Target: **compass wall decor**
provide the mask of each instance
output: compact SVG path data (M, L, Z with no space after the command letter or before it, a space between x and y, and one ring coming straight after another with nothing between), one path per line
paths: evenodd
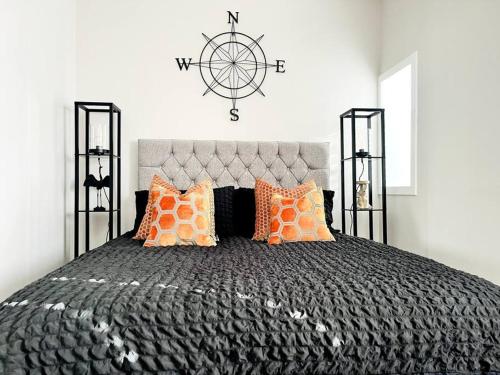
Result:
M238 22L239 12L228 12L228 22L231 26L231 31L221 33L211 38L201 33L206 42L198 61L193 61L193 58L176 58L179 69L188 71L190 66L198 66L202 78L207 87L203 96L211 92L221 97L232 100L232 107L229 112L231 121L235 121L239 119L238 109L236 105L237 100L245 98L257 92L263 96L262 86L269 68L278 73L285 73L285 60L275 60L275 63L268 63L263 50L259 44L265 35L254 39L245 34L235 31L235 26Z

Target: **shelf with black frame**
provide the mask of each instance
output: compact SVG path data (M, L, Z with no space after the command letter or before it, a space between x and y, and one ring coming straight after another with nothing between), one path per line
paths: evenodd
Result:
M109 210L97 211L91 210L87 212L92 213L108 213L112 211ZM85 213L88 211L86 210L80 210L77 212L81 213ZM115 209L113 209L112 212L118 212L121 210Z
M89 251L90 245L90 215L99 213L108 215L109 240L113 239L115 234L114 227L116 214L116 235L121 236L121 109L113 103L109 102L75 101L74 105L75 147L75 171L74 234L74 257L79 257L80 223L80 214L85 214L85 252ZM84 210L80 208L80 160L85 159L85 179L90 175L90 160L98 157L99 167L101 158L108 161L109 179L109 196L106 195L109 207L98 210L90 210L90 186L85 186ZM108 116L108 122L106 126L109 132L108 141L108 150L96 150L91 148L90 141L90 116L95 113ZM84 126L83 132L84 136L84 152L80 152L80 125ZM80 120L81 111L83 111L83 125Z
M98 158L103 158L110 157L110 155L108 154L104 154L100 155L96 154L83 154L81 153L77 155L80 157ZM116 155L111 156L114 158L120 158L120 156Z
M354 236L358 236L358 212L368 212L369 237L372 241L374 238L374 213L382 213L382 242L387 245L387 212L386 189L386 165L385 142L385 111L381 108L352 108L340 115L341 170L341 185L342 233L346 233L346 214L351 215L351 224ZM368 202L369 208L359 208L357 201L357 179L358 174L357 166L359 160L363 163L363 169L365 160L368 162ZM373 199L374 195L373 188L373 162L380 162L381 178L381 207L373 207ZM366 140L367 148L364 155L358 156L358 152L356 141L357 133L357 124L356 120L366 122ZM371 140L370 135L372 128L373 120L378 116L380 146L379 155L375 156L370 155ZM350 162L351 174L352 206L346 207L345 181L346 165ZM345 157L345 123L350 124L351 144L351 156Z
M355 157L350 157L342 159L342 161L354 160L363 159L369 160L371 159L373 160L378 159L382 159L382 157L378 156L369 156L363 157L353 156Z

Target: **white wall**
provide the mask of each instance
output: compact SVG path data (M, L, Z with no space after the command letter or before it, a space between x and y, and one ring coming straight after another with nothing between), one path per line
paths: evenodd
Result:
M0 299L64 262L64 237L71 239L72 216L64 213L72 211L71 119L76 80L76 99L114 101L123 108L124 184L124 230L131 227L134 214L133 193L137 186L137 138L173 138L332 141L334 152L338 151L338 114L352 106L376 105L376 81L380 63L383 71L418 49L419 53L419 195L415 197L389 197L390 243L499 282L500 253L494 237L498 224L500 180L494 151L500 135L500 125L495 108L499 101L500 73L499 27L495 16L500 13L500 3L486 0L386 0L382 3L369 0L263 1L176 2L169 0L77 0L76 8L73 0L45 0L43 6L34 0L19 2L0 0L0 148L2 184L0 198L4 214L0 220ZM266 34L261 44L269 59L286 59L286 75L269 74L263 86L266 98L254 96L239 103L241 118L236 124L228 120L229 102L212 95L200 96L205 88L196 70L179 73L174 57L197 57L204 44L201 32L211 35L227 30L227 10L240 11L239 30L255 37ZM333 188L339 191L338 158L336 152L333 158ZM95 234L94 246L104 241L105 232ZM97 218L95 226L105 228L106 218ZM64 206L64 193L69 207Z
M500 249L497 232L500 226L500 177L497 154L500 131L498 112L500 101L500 25L498 21L500 2L487 0L383 0L382 72L417 50L419 54L418 89L418 197L389 197L390 243L430 257L449 265L482 276L500 285Z
M376 104L376 81L379 68L380 2L370 0L317 0L310 2L298 0L249 1L183 2L168 0L79 0L77 4L78 23L77 32L77 97L82 100L115 101L123 109L124 215L123 229L131 229L134 215L134 192L137 187L137 138L169 138L251 140L330 141L335 143L333 186L338 191L338 143L339 114L352 106L372 106ZM227 10L240 11L238 30L255 37L265 34L261 44L269 60L286 59L286 74L269 73L262 88L267 97L253 96L240 102L240 122L229 122L230 101L212 95L202 96L205 87L196 69L180 72L174 57L198 57L205 43L201 33L211 36L228 30ZM97 244L104 241L105 233L93 232ZM97 225L105 228L107 218L96 218Z
M46 0L42 2L34 0L14 1L0 0L0 173L2 181L0 185L0 205L2 212L0 219L0 301L13 292L64 263L65 219L64 193L65 181L65 128L68 124L65 108L70 108L74 96L75 72L75 4L69 0Z

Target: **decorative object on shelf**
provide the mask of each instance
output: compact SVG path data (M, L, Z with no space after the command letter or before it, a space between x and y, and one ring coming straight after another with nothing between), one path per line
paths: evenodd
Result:
M371 206L368 202L367 195L367 189L370 182L365 180L361 180L356 182L357 186L357 205L358 209L367 209L371 208Z
M202 33L203 37L207 42L201 53L198 62L192 62L193 58L175 58L180 70L188 70L190 66L197 66L204 82L207 87L203 95L212 92L220 97L232 100L232 107L229 112L231 121L237 121L239 117L236 101L247 97L257 92L263 96L265 96L261 88L269 68L273 68L276 73L285 73L285 60L276 59L274 63L268 63L264 52L259 44L264 36L263 34L255 40L246 34L234 31L239 19L239 12L228 12L228 22L231 26L231 31L221 33L211 38Z
M88 187L92 187L96 188L97 194L96 200L97 206L92 210L98 212L102 212L106 211L102 204L102 193L103 189L109 204L109 199L104 188L110 188L110 180L109 175L102 177L102 171L101 158L98 158L99 170L99 180L92 174L88 175L84 182L83 186Z
M107 128L103 123L93 122L90 125L90 144L89 153L95 155L109 155L109 149L105 148L105 145L109 144Z
M106 239L113 239L115 233L119 236L121 232L121 110L112 102L88 102L76 101L74 110L75 123L75 192L74 257L79 257L80 237L80 214L85 214L85 251L90 251L90 214L108 213L108 232ZM84 207L80 209L80 163L84 159L85 180L83 184L85 188ZM97 188L97 207L90 209L90 187ZM96 158L99 166L99 179L90 173L90 161ZM109 158L108 175L103 178L101 158ZM102 200L103 191L108 202L108 208L103 207ZM90 119L93 114L100 115L98 119ZM108 117L107 123L102 117L104 114ZM83 154L79 151L81 147L85 150ZM83 138L82 146L79 138ZM105 192L107 187L109 195Z
M387 218L385 152L385 111L381 108L353 108L340 115L341 175L342 233L346 233L346 214L351 215L350 225L354 236L358 236L358 212L368 212L369 238L374 239L373 212L381 212L382 241L387 245ZM380 161L381 188L380 195L381 207L374 207L373 200L374 195L373 190L374 186L373 175L373 162ZM380 133L378 138L380 142L379 155L373 157L371 153L372 121L378 117L377 131ZM345 168L347 163L351 163L351 183L349 187L352 193L352 204L346 205L346 193ZM366 147L357 149L357 137L359 126L357 122L363 122L366 138L363 143ZM350 157L345 157L345 150L344 127L346 122L350 127ZM367 160L367 177L363 178L365 171L365 160ZM361 170L358 175L358 161L361 165Z
M370 156L369 152L364 150L364 149L360 148L362 149L358 149L360 150L356 152L356 156L361 158L365 158Z

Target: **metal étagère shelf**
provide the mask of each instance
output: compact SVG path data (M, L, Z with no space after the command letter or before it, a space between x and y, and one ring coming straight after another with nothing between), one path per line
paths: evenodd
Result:
M387 210L386 187L386 165L385 142L385 111L381 108L352 108L340 115L341 170L341 185L342 233L347 233L346 228L346 213L352 215L351 222L354 236L358 236L358 213L363 212L367 212L369 217L368 221L369 229L369 239L374 240L374 220L373 213L382 213L382 242L387 245ZM356 156L357 148L356 140L357 128L356 120L360 120L366 123L367 145L367 152L370 153L370 130L372 127L372 120L378 116L379 122L380 155L374 156ZM358 159L362 161L367 160L368 164L368 202L371 208L358 208L356 199L357 195L357 165ZM373 162L380 162L381 176L381 208L373 207L373 199L374 195L373 188ZM352 206L347 207L346 200L346 179L345 177L347 164L350 163L351 175ZM350 125L351 144L350 146L351 156L345 157L345 130L344 128L346 123Z
M74 106L75 148L75 175L74 224L74 257L76 258L80 255L79 250L79 244L80 214L85 214L84 222L85 224L85 252L89 251L90 243L90 214L107 214L109 217L108 221L109 229L109 239L115 238L115 233L114 228L116 215L116 235L121 236L121 112L120 108L111 102L75 101ZM96 158L108 159L109 178L111 182L109 188L109 207L101 211L95 211L90 208L89 199L90 190L89 185L85 187L84 209L80 209L80 160L83 158L85 162L85 176L88 176L90 172L90 160ZM99 154L90 153L90 115L93 113L108 114L109 148L109 153ZM84 152L80 152L80 125L84 126L83 132L84 136ZM84 120L82 125L80 121L80 111L84 112L83 114Z

